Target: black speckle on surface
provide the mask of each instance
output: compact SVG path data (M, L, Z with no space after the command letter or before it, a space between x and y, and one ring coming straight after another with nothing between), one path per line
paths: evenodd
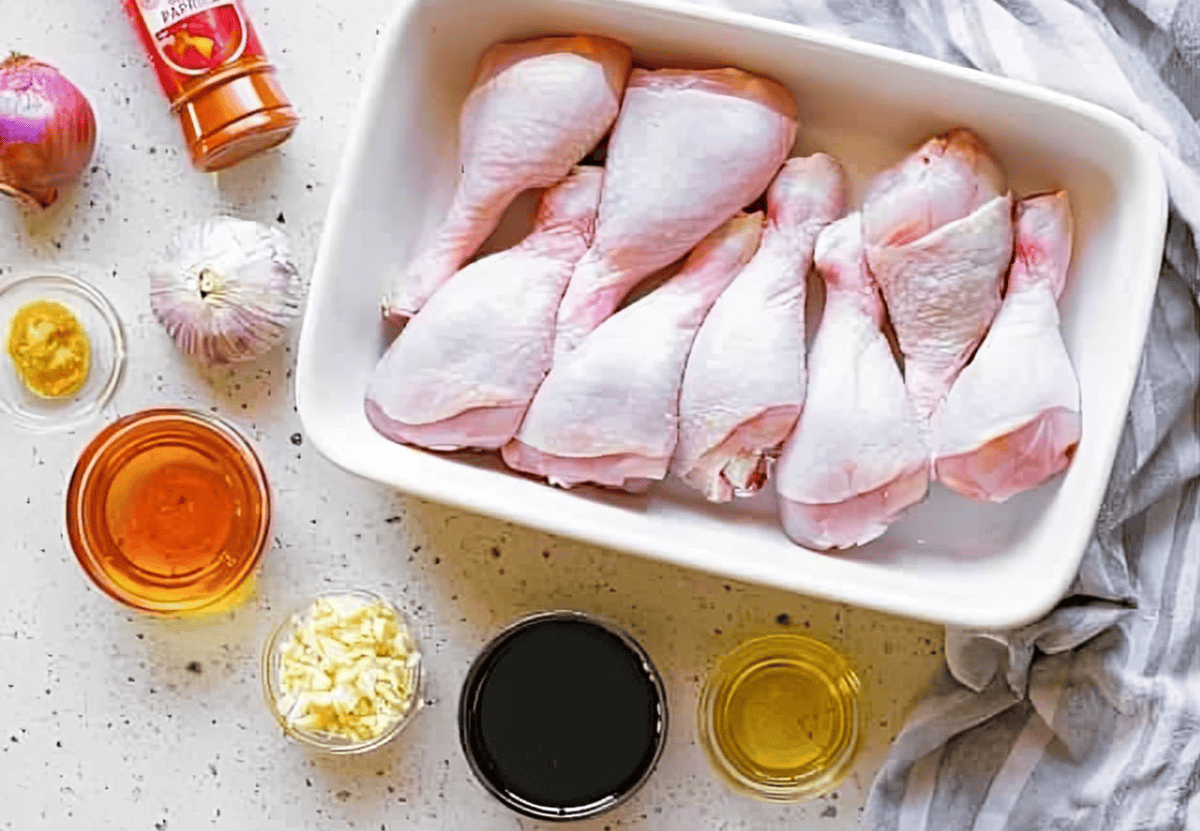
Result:
M200 674L203 669L202 664L198 661L190 661L186 666L187 671L196 674Z
M276 218L276 221L281 224L286 224L285 214L281 211Z
M339 790L335 795L337 799L344 802L348 800L352 795L350 791L346 790Z
M837 814L837 810L836 806L832 805L827 805L820 815L821 818L836 818Z
M398 516L390 516L385 519L385 523L389 524L393 524L397 523L401 521L402 517Z
M491 549L491 553L494 558L499 558L501 555L501 550L497 547L493 546Z
M290 439L291 443L296 446L300 446L302 444L303 440L302 434L298 432L291 434Z
M312 781L310 778L306 778L305 781L306 786L311 787L312 787Z
M11 737L10 735L10 742L14 743L18 743L19 741L18 737L16 735L12 735Z
M792 622L790 615L787 613L780 613L776 618L776 623L781 626L790 626Z
M436 557L432 560L435 565L440 564L440 557Z
M211 763L208 765L208 769L211 775L216 776L219 774L215 765Z
M154 827L156 831L166 831L168 824L166 819L164 819L155 823Z

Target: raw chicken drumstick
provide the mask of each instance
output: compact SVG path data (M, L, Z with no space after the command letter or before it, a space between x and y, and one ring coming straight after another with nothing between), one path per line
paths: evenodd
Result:
M543 194L533 232L515 247L472 262L451 278L407 325L379 362L367 391L366 414L378 431L391 439L443 450L469 447L495 449L504 445L516 431L528 405L550 366L556 312L568 278L590 242L603 178L602 167L578 167L566 179Z
M1057 302L1065 282L1071 254L1072 222L1065 192L1030 197L1017 205L1015 257L1002 307L972 362L963 370L933 420L936 475L945 485L971 498L998 502L1041 483L1068 466L1081 434L1079 385L1061 336Z
M774 81L732 68L703 71L633 69L608 147L605 179L594 242L576 269L559 310L555 360L567 354L607 317L639 281L684 255L700 240L762 194L791 150L797 127L796 101L788 89Z
M880 175L868 190L862 211L867 263L880 287L904 358L904 377L914 403L924 419L930 417L982 339L999 308L1003 279L1012 257L1011 196L1005 192L1003 173L980 139L968 130L956 129L931 139L902 163Z
M720 296L699 330L688 360L681 393L679 442L672 466L673 472L712 501L728 501L735 495L748 495L760 489L767 475L767 463L796 424L805 396L805 321L806 281L818 232L845 211L846 183L840 164L830 156L819 154L788 160L767 193L767 218L759 248L750 262Z
M436 289L458 270L494 230L507 206L525 189L548 187L565 177L578 162L595 147L614 122L631 65L631 52L626 45L603 37L570 36L501 43L490 48L480 60L476 81L463 107L460 120L459 179L449 210L431 242L393 280L383 306L386 317L398 323L416 313Z
M794 542L815 549L838 549L866 543L880 536L905 508L921 500L928 490L929 456L924 423L910 399L883 329L884 305L864 263L860 216L856 213L829 225L816 240L815 266L827 285L826 303L809 359L809 382L805 404L794 433L786 440L775 474L784 531Z
M551 483L566 487L587 482L636 491L665 475L677 440L679 392L687 356L699 326L718 295L749 260L758 244L762 223L762 213L735 216L700 242L677 275L602 323L572 353L555 362L534 399L515 439L503 448L503 459L513 468L547 477Z

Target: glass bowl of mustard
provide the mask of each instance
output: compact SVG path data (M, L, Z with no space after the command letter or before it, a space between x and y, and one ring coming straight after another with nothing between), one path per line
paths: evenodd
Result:
M204 412L165 408L142 411L119 419L100 431L80 455L68 484L66 500L66 537L81 567L98 589L126 606L143 612L171 616L188 616L221 612L243 601L253 589L253 576L271 540L272 498L265 471L249 442L232 425Z
M305 747L335 755L364 753L385 745L410 724L422 706L423 663L419 644L405 615L393 603L373 592L356 589L334 590L312 598L290 611L266 640L261 661L261 677L267 706L284 734Z
M71 430L97 415L112 397L120 379L126 355L125 339L117 314L108 299L90 283L67 273L25 275L0 284L0 333L4 337L2 362L8 365L0 372L0 408L23 428L41 432Z

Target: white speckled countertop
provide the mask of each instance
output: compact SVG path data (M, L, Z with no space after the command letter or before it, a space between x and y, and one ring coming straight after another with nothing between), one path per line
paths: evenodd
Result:
M472 777L458 745L455 716L459 686L476 651L498 627L521 614L554 606L599 612L632 630L665 676L672 715L668 745L655 775L631 801L601 818L568 826L583 829L855 829L870 781L903 717L941 663L941 628L730 581L584 545L404 497L336 469L305 444L291 398L291 346L236 370L201 371L184 362L149 311L145 265L178 225L219 211L279 225L289 233L302 270L310 268L362 75L393 3L389 0L296 4L251 0L245 3L304 122L289 144L214 178L191 170L179 130L116 0L1 0L2 50L20 50L59 67L89 94L101 122L101 143L89 175L40 216L0 202L0 281L50 265L71 265L110 297L124 322L130 346L126 375L103 420L154 405L181 405L217 411L253 438L279 497L274 536L253 599L232 613L200 621L160 620L128 613L88 585L62 538L63 493L72 462L103 419L72 433L35 436L0 421L0 524L4 555L0 623L0 829L145 829L508 829L540 827L498 805ZM711 774L696 739L694 707L707 663L749 635L788 627L822 637L851 656L862 674L871 717L863 753L854 774L834 794L808 804L780 808L733 795ZM429 706L401 738L377 753L338 759L315 756L281 737L263 703L257 665L262 641L283 610L331 583L373 588L395 599L412 616L427 654Z

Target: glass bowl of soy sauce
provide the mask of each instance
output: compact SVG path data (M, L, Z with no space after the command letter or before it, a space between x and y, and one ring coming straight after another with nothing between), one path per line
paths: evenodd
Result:
M539 820L566 821L593 817L620 805L639 789L654 770L666 741L667 701L662 681L645 650L622 628L597 616L568 609L536 613L513 622L487 644L470 668L462 690L459 709L460 740L469 765L485 788L512 810Z

